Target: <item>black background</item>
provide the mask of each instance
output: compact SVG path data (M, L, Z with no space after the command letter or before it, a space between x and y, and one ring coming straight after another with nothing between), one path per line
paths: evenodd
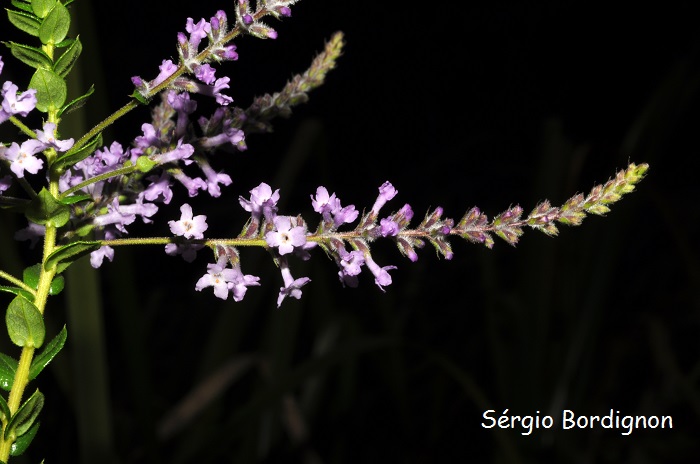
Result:
M210 258L203 253L191 266L151 249L117 250L115 262L102 267L115 456L122 462L375 462L441 462L449 457L461 462L695 462L700 406L697 350L699 263L693 232L697 222L699 35L690 10L632 4L597 9L586 2L496 2L406 5L396 3L305 0L294 6L292 19L267 21L279 31L278 40L237 39L239 61L219 69L231 78L230 96L244 108L255 95L278 90L293 74L302 72L333 31L342 30L348 43L337 68L291 119L277 121L274 135L250 135L247 152L219 161L235 181L219 200L195 199L217 235L236 234L246 219L236 199L263 181L282 189L284 214L303 213L314 223L308 198L320 184L360 209L370 207L380 184L389 179L400 193L388 207L411 203L419 219L429 207L444 206L447 216L457 219L475 204L492 216L517 203L528 210L545 198L557 204L604 181L629 162L651 164L648 177L605 218L590 217L578 228L563 228L556 239L528 230L516 249L499 240L492 251L453 240L455 258L448 263L426 248L412 265L387 244L375 246L375 259L382 265L395 264L394 283L383 293L364 275L359 289L341 289L333 263L317 250L310 263L292 262L294 276L310 275L302 300L274 308L281 277L264 251L243 250L243 270L261 276L262 288L251 288L244 303L220 302L209 292L192 291ZM162 59L175 58L175 38L188 17L207 17L234 2L124 2L93 4L93 19L81 16L81 27L95 27L95 35L84 33L87 81L99 83L95 98L115 107L127 102L132 74L153 78ZM611 430L539 431L523 438L518 430L485 430L480 426L484 410L559 416L564 408L584 414L674 415L674 429L637 431L627 438ZM250 373L234 383L184 432L164 442L155 438L155 426L188 391L226 362L253 353L266 361L269 374ZM42 458L57 453L53 437L62 437L67 457L78 448L70 385L57 378L46 381L47 410L40 434ZM111 135L128 145L149 113L142 107L119 122ZM285 429L290 398L299 406L308 434L296 441ZM167 234L166 220L179 216L175 204L162 210L160 223L131 232L146 235ZM94 123L108 112L97 104L88 117ZM127 308L121 296L126 287L137 291Z

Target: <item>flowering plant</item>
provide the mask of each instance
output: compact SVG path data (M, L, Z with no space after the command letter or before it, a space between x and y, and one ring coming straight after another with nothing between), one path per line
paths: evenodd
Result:
M68 37L71 22L70 1L48 0L14 0L7 14L11 24L34 38L39 44L6 43L12 55L35 71L25 90L9 80L2 83L0 123L13 124L23 135L0 144L0 206L27 219L27 225L16 233L16 239L42 245L41 261L25 268L21 277L0 268L1 290L11 295L5 316L10 341L21 349L18 359L11 354L0 354L0 384L10 395L0 397L0 463L25 452L37 434L44 397L38 388L28 396L25 388L56 357L68 339L66 326L48 340L44 315L49 297L64 290L64 272L79 259L86 257L95 269L114 259L118 247L151 245L163 247L166 254L193 263L200 252L211 252L211 259L194 284L196 292L211 288L216 298L242 301L250 288L272 285L245 271L239 248L256 247L266 250L280 271L282 284L277 293L278 308L289 298L300 299L311 278L295 274L295 260L309 260L316 247L335 263L341 286L356 287L363 269L367 269L382 292L392 283L393 264L384 265L376 262L371 245L382 239L393 241L402 255L415 263L419 250L429 243L440 257L454 258L450 240L460 238L492 248L496 236L514 246L527 227L552 236L558 234L557 224L579 225L588 213L602 215L643 178L649 166L632 164L586 194L576 194L558 208L543 200L527 215L520 206L513 206L491 219L476 206L468 210L459 221L448 217L440 206L427 212L417 225L412 225L414 211L408 203L387 214L385 206L399 194L388 180L379 187L374 203L366 209L342 203L338 196L323 185L308 194L316 219L279 213L280 190L264 182L238 198L241 232L233 238L207 238L211 218L198 212L189 198L206 195L217 199L233 181L230 175L216 169L218 155L245 152L248 134L270 132L275 116L289 116L292 107L306 101L309 92L322 84L343 51L343 34L333 35L305 73L294 76L281 91L257 98L247 107L235 106L229 77L218 77L222 63L239 59L234 39L246 35L268 40L278 38L266 19L289 17L294 0L237 1L232 15L222 11L198 22L188 17L184 31L177 35L177 61L163 60L156 78L133 77L134 91L128 103L77 139L61 137L62 116L88 103L93 88L69 102L66 79L83 50L79 37ZM141 135L126 143L104 141L104 130L136 107L153 104L150 119L141 126ZM163 237L132 237L128 230L138 222L149 224L165 220L172 235ZM179 206L180 217L159 217L160 208L171 203ZM44 122L35 126L30 117L39 113ZM213 111L201 113L199 106L213 105ZM0 58L0 74L6 63Z

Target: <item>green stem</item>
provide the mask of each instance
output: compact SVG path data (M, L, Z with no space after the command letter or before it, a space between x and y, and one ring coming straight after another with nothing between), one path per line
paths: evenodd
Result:
M102 181L108 179L122 175L126 175L138 170L135 164L130 166L123 167L112 171L106 172L100 175L90 178L71 188L63 192L58 196L59 200L65 198L73 193L82 189L88 186Z
M37 138L37 134L33 131L20 120L14 116L10 116L10 121L24 133L29 136L36 139Z
M11 415L15 414L21 405L21 402L25 388L29 381L29 371L33 358L35 348L31 346L24 346L20 358L8 400L8 405ZM45 309L51 282L55 274L55 267L47 271L42 265L38 286L34 300L34 304L42 315ZM44 247L43 252L44 260L55 250L56 236L56 228L52 226L47 226L44 241ZM3 434L0 438L0 461L6 463L8 462L10 455L11 447L15 439L12 435L5 439Z
M120 109L113 113L94 127L77 141L72 148L70 152L75 152L81 148L96 135L112 124L117 120L138 106L139 102L134 99L132 99Z
M34 296L36 296L36 291L32 288L24 283L24 282L5 272L0 269L0 278L4 278L4 279L18 287L28 292Z

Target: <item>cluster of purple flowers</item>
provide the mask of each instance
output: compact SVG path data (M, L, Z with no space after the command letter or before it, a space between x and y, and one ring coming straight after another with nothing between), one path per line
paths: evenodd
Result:
M0 159L5 160L17 178L23 178L25 171L35 175L43 166L43 161L35 156L48 146L41 140L29 140L19 145L13 142L8 148L0 143ZM10 81L2 83L0 110L0 124L17 115L25 117L35 108L37 102L36 97L36 90L31 89L18 94L19 87ZM9 189L12 183L12 177L7 175L0 178L0 194ZM44 141L48 139L47 133L51 131L52 127L44 127L44 131L40 131ZM5 64L0 56L0 75ZM49 137L54 137L51 132Z
M278 215L279 190L273 190L268 184L263 183L251 190L249 198L239 197L240 206L251 215L248 226L238 239L247 240L263 237L268 248L273 254L280 269L284 284L280 289L277 302L278 307L287 296L299 299L302 293L301 288L311 280L307 277L295 278L291 274L288 257L293 255L305 260L310 258L309 250L320 244L335 259L339 269L339 279L345 285L356 287L362 266L366 265L375 278L375 283L382 289L393 282L388 272L396 266L379 266L372 258L367 242L379 237L397 236L399 231L407 226L413 213L407 204L397 213L381 220L379 225L375 224L379 211L385 203L394 197L398 191L387 181L379 190L379 195L370 212L362 221L362 230L356 229L350 242L355 249L349 252L336 228L356 221L359 215L354 205L344 207L334 193L330 195L325 187L320 186L311 200L314 210L322 216L316 233L309 233L306 222L300 217ZM196 290L213 287L216 296L225 300L231 293L235 301L240 301L245 294L247 287L259 285L259 277L242 274L237 250L232 246L217 244L218 256L216 263L208 265L208 272L196 283ZM169 222L171 233L189 240L202 240L207 229L206 216L200 215L194 216L191 207L186 204L181 207L181 216L179 220ZM194 248L203 246L195 242L180 244L178 251L188 261L193 259ZM409 218L401 223L397 222L398 217Z
M222 10L208 21L187 19L186 33L178 33L179 66L168 60L162 62L158 76L150 82L136 76L132 80L145 100L165 87L160 103L152 111L152 121L141 126L142 133L126 148L117 141L65 167L58 181L60 198L80 195L81 201L65 203L72 209L69 223L59 231L59 240L65 242L90 234L103 245L90 254L92 267L100 267L106 258L111 261L115 253L109 242L128 234L128 227L139 218L149 224L159 208L158 203L169 204L175 196L173 185L179 182L191 198L205 190L212 198L221 196L221 187L232 184L231 177L212 168L209 157L217 147L240 152L246 149L244 123L254 128L256 121L248 122L245 110L228 107L234 100L221 92L229 87L229 77L216 78L215 69L208 63L237 59L236 47L230 41L227 18ZM378 221L379 210L398 193L387 181L381 186L375 203L351 233L338 231L338 227L355 222L361 216L354 205L342 206L339 198L321 185L311 197L312 208L322 217L313 234L302 217L278 215L279 192L263 182L251 191L249 198L239 197L240 206L251 215L242 233L233 240L206 240L203 235L208 228L205 215L194 215L190 204L182 204L180 219L168 221L173 237L165 247L167 255L180 255L188 262L195 261L197 251L209 245L214 251L215 260L195 285L197 291L213 286L215 296L226 300L231 294L236 302L243 298L249 286L258 286L260 278L242 273L238 251L233 245L254 241L270 250L280 270L283 282L277 301L278 307L286 297L300 298L309 277L293 278L289 264L290 256L309 259L309 249L319 246L337 262L340 283L356 288L363 265L369 269L380 289L392 283L390 272L395 266L379 266L372 257L368 243L380 237L394 237L403 253L413 260L417 259L413 247L417 241L400 235L414 215L409 205ZM37 174L45 162L37 155L50 147L58 154L69 152L74 140L57 140L55 123L46 123L32 140L0 147L0 155L18 179L26 173ZM3 85L0 123L15 115L25 116L36 107L35 90L18 93L18 87L8 82ZM247 0L238 0L235 23L252 35L274 38L276 33L256 19ZM198 106L191 93L213 97L219 106L209 118L199 117L196 130L192 118ZM45 233L44 226L32 223L15 236L35 242ZM289 1L268 1L265 5L267 12L277 16L289 16ZM11 176L0 178L0 196L11 186ZM204 54L200 49L205 37L209 41ZM195 166L200 174L190 174Z

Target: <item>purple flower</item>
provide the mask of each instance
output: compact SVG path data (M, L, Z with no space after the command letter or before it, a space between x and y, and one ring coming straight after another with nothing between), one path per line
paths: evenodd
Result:
M362 252L357 250L350 252L347 251L343 248L339 248L340 266L339 277L343 285L347 285L354 288L358 286L358 280L357 276L361 273L361 267L365 262L364 256Z
M303 247L306 243L306 235L304 227L293 225L293 218L286 216L276 216L273 221L275 229L266 233L265 239L269 247L277 247L280 255L284 255L292 252L296 247Z
M164 81L168 78L177 70L178 66L174 64L171 60L163 60L161 65L159 67L160 72L157 77L152 81L150 85L154 87L158 85Z
M149 218L157 213L158 208L155 204L151 203L143 203L143 197L137 197L135 203L128 205L120 205L119 209L120 213L125 214L130 214L137 215L141 216L144 223L148 223L153 222Z
M11 186L12 182L12 179L10 175L0 178L0 194L1 194L5 191Z
M375 277L375 282L378 287L384 292L384 286L388 286L392 283L392 279L387 270L397 269L397 266L387 266L381 267L373 261L370 255L365 255L365 261L367 266Z
M0 123L10 118L10 116L18 114L24 117L35 108L37 102L35 89L30 89L17 96L18 87L8 80L3 85L0 95L2 98L2 102L0 106Z
M311 280L307 277L304 277L296 279L293 278L286 259L280 259L280 268L284 283L284 287L281 287L278 297L277 306L279 308L283 300L288 296L296 299L300 299L302 294L301 288Z
M37 139L47 145L52 147L59 152L67 152L73 146L74 142L72 138L62 141L56 139L56 124L48 122L43 125L43 131L39 130L36 131Z
M251 275L246 275L242 274L240 267L234 268L236 272L236 276L234 280L229 284L229 288L232 293L234 301L238 302L242 300L249 286L259 286L259 277Z
M205 175L206 179L207 189L210 195L215 198L221 195L219 184L226 186L230 185L232 183L232 179L226 173L218 173L204 160L200 160L198 163L200 168Z
M329 195L328 190L322 186L318 186L316 193L316 197L311 196L312 204L314 211L324 216L324 220L330 221L330 214L336 212L340 207L340 201L336 198L335 193Z
M163 144L153 125L148 123L144 123L141 127L142 133L143 131L143 136L137 136L134 140L136 146L140 148L146 149L152 147L159 147Z
M155 175L146 178L151 182L145 190L138 195L148 201L154 201L161 196L164 204L169 204L172 198L173 194L171 187L172 183L170 182L171 176L165 171L163 171L160 176Z
M112 247L104 245L97 250L90 253L90 262L92 267L96 269L100 267L103 264L104 258L107 258L110 262L113 261L114 255L114 250ZM104 231L96 231L96 238L100 238L100 234L105 240L111 240L117 238L117 234L113 231L106 230Z
M180 170L175 170L172 174L188 191L189 196L192 197L197 196L200 190L205 190L207 186L206 182L202 179L197 177L195 178L191 178L185 174Z
M118 198L114 198L111 204L107 205L108 213L103 215L98 216L93 219L93 223L95 226L102 227L109 225L114 225L121 233L127 233L125 226L133 223L136 219L136 214L130 211L130 208L122 208L119 203Z
M24 178L24 170L35 175L43 165L43 160L33 156L46 148L46 146L42 141L31 139L22 143L21 147L14 141L4 152L3 156L6 160L11 161L10 169L14 172L17 177Z
M96 269L100 267L103 263L105 257L112 263L114 256L114 249L109 246L101 246L98 250L91 252L90 257L90 262L92 267Z
M15 234L14 238L19 241L30 240L30 248L34 248L38 242L45 234L45 226L30 222L26 228L18 230Z
M160 165L171 162L175 162L182 159L185 165L191 164L192 162L189 158L194 152L194 148L191 144L183 143L181 139L177 144L176 148L170 151L150 156L149 159L159 164Z
M215 96L217 103L223 106L230 104L233 100L231 97L221 93L224 90L230 87L228 84L230 82L230 78L226 77L223 77L216 80L212 88L212 95Z
M183 236L188 239L194 238L197 239L203 239L203 232L207 230L208 226L206 222L206 216L200 215L193 217L192 209L189 204L183 204L180 209L182 215L179 221L169 221L170 231L177 236Z
M220 58L224 60L229 60L233 61L238 59L238 55L236 51L236 46L231 44L222 48L214 50L214 54L215 54Z
M274 193L269 185L265 183L261 183L260 185L250 191L251 195L250 200L246 200L241 196L239 196L239 202L246 211L251 212L253 217L259 220L262 213L266 219L271 220L278 210L276 205L280 198L279 189L275 190Z
M236 276L235 270L226 268L227 260L226 256L222 256L216 264L207 264L208 272L199 279L195 286L195 290L200 291L205 288L210 287L214 287L214 292L215 296L221 299L227 299L229 291L229 282L233 282Z
M186 27L186 31L190 33L190 37L189 41L192 47L196 52L202 39L206 37L206 33L207 29L210 29L210 25L202 18L199 22L195 24L192 18L187 18Z
M210 85L216 80L215 75L215 68L208 64L203 64L205 65L198 66L195 71L195 77L205 84Z
M259 278L251 275L245 275L241 272L240 267L228 268L226 267L228 259L225 255L222 255L216 264L208 264L208 272L197 281L195 288L198 292L207 287L214 287L214 294L219 298L226 300L230 290L232 294L235 302L242 301L248 286L259 286Z
M325 187L321 186L317 188L315 199L312 195L312 205L315 211L323 215L324 222L329 223L332 221L332 227L336 228L345 223L350 223L357 219L359 213L355 208L353 204L343 208L339 199L333 194L329 195L328 191Z
M399 229L399 225L394 221L388 218L383 218L380 222L380 234L384 237L390 236L394 236L398 235Z
M194 261L196 258L197 251L203 248L205 245L197 244L180 244L170 243L165 245L165 253L170 256L174 256L181 255L185 261L190 263Z
M387 181L379 189L379 195L374 204L371 211L376 216L385 203L390 200L398 193L391 183Z

